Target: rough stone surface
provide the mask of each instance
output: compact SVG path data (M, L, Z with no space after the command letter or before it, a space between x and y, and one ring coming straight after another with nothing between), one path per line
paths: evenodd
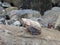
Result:
M3 7L0 6L0 16L1 16L5 15L5 11Z
M18 8L16 7L10 7L5 9L6 13L8 13L12 11L13 10L18 10Z
M0 44L3 45L60 45L60 32L56 30L51 29L41 28L41 34L39 35L31 35L31 34L27 32L26 28L13 26L5 25L0 25ZM3 28L2 29L2 27L3 27Z
M8 10L7 13L11 18L15 15L21 18L28 18L37 17L35 18L41 17L41 15L39 11L29 9L19 10L14 10L13 8L13 10L9 12ZM9 10L10 10L10 9L9 8Z
M60 31L60 24L58 25L57 25L56 29Z
M53 7L52 9L45 12L44 15L45 16L40 17L38 20L40 23L46 27L47 27L49 23L53 24L56 29L56 26L60 24L59 17L60 19L60 8L58 7Z
M55 29L60 23L60 19L59 21L60 17L60 12L57 20L55 23L57 23L55 25Z

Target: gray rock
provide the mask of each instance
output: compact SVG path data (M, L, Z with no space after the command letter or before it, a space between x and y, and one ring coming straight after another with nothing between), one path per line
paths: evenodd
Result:
M20 26L21 25L20 21L16 20L11 20L6 23L9 25Z
M41 31L40 30L35 28L31 26L30 27L29 25L28 30L32 35L37 35L41 34Z
M16 21L11 25L20 26L22 24L18 21Z
M15 7L10 7L5 9L7 15L9 15L9 11L10 12L13 10L17 10L19 8Z
M8 13L8 14L11 18L13 15L17 15L19 17L23 18L27 18L38 17L36 18L41 17L41 15L39 11L29 9L25 9L23 10L14 10Z
M45 25L43 24L48 25L48 23L50 23L55 24L55 28L57 24L58 26L58 22L60 21L56 21L60 19L59 18L60 13L59 15L60 11L59 9L60 9L59 7L55 7L50 10L45 12L44 14L45 15L40 18L40 22L44 23L42 24Z
M5 24L5 18L4 17L0 17L0 24Z
M58 25L57 25L56 29L60 31L60 24Z
M60 12L60 7L53 7L51 10L53 11Z
M60 13L58 13L58 17L55 23L55 29L60 23Z
M4 16L5 15L5 11L3 7L0 6L0 16Z
M0 6L2 6L2 2L0 2Z
M11 7L11 5L9 3L5 2L3 4L2 2L2 7Z

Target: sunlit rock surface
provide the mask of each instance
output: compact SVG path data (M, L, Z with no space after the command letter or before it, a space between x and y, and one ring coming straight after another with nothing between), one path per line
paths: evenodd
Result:
M0 41L1 45L45 45L43 44L50 45L60 45L60 32L52 29L42 28L41 29L41 34L39 35L31 35L31 34L27 32L26 28L13 26L5 25L0 25L0 39L1 37ZM2 29L2 27L3 27L3 28Z
M55 28L56 28L57 24L58 26L60 22L59 23L60 13L60 7L53 7L52 9L45 12L44 15L45 16L40 17L38 20L42 25L47 26L48 26L48 23L54 24Z
M19 9L17 8L18 7L21 7L22 9L22 4L23 2L19 1L21 0L16 1L18 0L14 1L16 0L9 0L11 1L7 0L7 2L14 3L14 4L16 7L11 7L4 9L2 6L0 9L1 10L0 14L4 14L2 15L0 15L1 19L0 17L0 45L60 45L60 32L58 31L60 28L59 26L60 22L60 8L58 7L54 7L50 10L46 11L48 9L52 8L51 7L50 3L51 4L50 0L36 0L38 1L33 0L35 1L31 2L31 7L29 1L31 0L28 0L28 3L26 4L27 0L26 2L25 0L24 5L25 3L26 5L29 4L28 5L27 8L32 8L32 9L24 9L23 10L21 9L17 10ZM32 26L37 29L41 31L41 34L37 35L33 35L29 32L28 31L27 27L29 26L26 27L21 25L24 24ZM55 28L51 29L47 28L48 27L48 23L50 23L54 24L55 27L58 27L58 30L55 30ZM40 9L42 12L47 11L45 12L43 17L42 15L41 17L40 11L39 13ZM8 15L10 19L5 19L8 18ZM41 26L47 26L45 27L41 28L43 27ZM39 9L39 11L35 11L38 10ZM40 1L41 1L41 5L40 2ZM34 8L34 10L31 10L33 9ZM47 4L48 2L49 4ZM45 5L47 6L44 6ZM46 8L47 7L49 8Z

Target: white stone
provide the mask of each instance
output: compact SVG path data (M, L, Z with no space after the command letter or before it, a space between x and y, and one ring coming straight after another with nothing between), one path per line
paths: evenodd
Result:
M31 20L31 19L22 18L23 22L28 25L31 25L32 26L41 28L41 26L39 22Z
M17 21L13 23L13 25L20 26L21 25L19 21Z

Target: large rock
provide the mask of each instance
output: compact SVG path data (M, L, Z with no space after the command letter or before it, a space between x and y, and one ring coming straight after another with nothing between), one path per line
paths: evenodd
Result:
M56 29L60 31L60 24L56 26Z
M55 23L55 27L56 29L58 25L59 27L60 21L60 12L59 15Z
M51 10L53 11L60 12L60 7L53 7Z
M41 15L39 11L29 9L25 9L23 10L13 10L9 12L8 13L9 16L12 17L15 15L21 18L28 18L37 17L35 18L41 17Z
M18 8L16 7L8 7L10 8L6 8L5 10L7 14L13 10L18 10Z
M31 34L27 32L26 28L13 26L5 25L0 25L0 44L3 45L3 44L6 45L60 45L60 32L52 29L41 28L41 34L39 35L31 35Z
M59 7L55 7L53 8L52 9L45 12L44 14L45 15L40 18L40 23L41 23L46 26L49 24L47 23L50 23L55 24L55 28L57 24L58 26L59 21L56 20L59 20L60 8ZM57 22L56 23L56 21L57 21Z

